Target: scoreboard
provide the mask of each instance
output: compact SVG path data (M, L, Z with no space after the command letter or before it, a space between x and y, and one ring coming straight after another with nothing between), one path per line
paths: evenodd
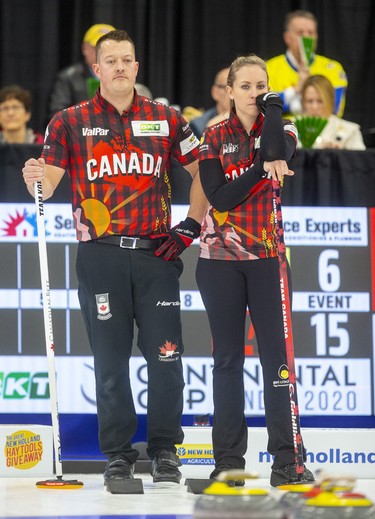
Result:
M300 408L302 415L344 415L375 416L375 391L375 209L327 207L284 207L283 216L288 257L292 269L293 303L293 329ZM45 348L35 208L34 203L0 204L0 246L2 267L0 273L0 413L49 413L49 392ZM47 243L60 413L96 413L92 357L78 304L75 262L77 248L70 204L45 203ZM184 414L212 413L211 340L207 317L195 280L195 268L200 248L195 244L183 253L184 271L181 280L181 307L184 343L185 397ZM245 345L245 412L249 415L264 415L262 378L253 326L248 315ZM135 342L131 363L132 383L137 413L144 413L147 405L147 381L145 365ZM173 224L186 217L187 206L173 206Z

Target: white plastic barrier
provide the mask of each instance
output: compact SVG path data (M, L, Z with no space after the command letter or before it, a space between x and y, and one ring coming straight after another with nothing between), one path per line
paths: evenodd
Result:
M15 425L0 425L0 477L50 476L53 476L53 440L52 427L43 425L29 425L17 424Z
M375 431L371 429L331 429L303 428L302 433L307 452L307 467L313 471L323 470L333 474L341 474L350 475L360 478L375 478ZM185 438L183 444L177 447L180 458L183 464L182 469L183 477L207 478L212 470L214 465L211 434L212 427L197 426L184 428ZM267 432L265 428L248 428L248 449L245 457L247 470L257 472L260 478L268 478L271 472L272 458L267 452Z

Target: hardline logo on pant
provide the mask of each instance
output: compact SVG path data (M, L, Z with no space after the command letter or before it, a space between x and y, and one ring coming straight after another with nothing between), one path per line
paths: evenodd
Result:
M159 300L156 304L156 306L162 306L166 307L173 306L180 306L180 301L161 301Z

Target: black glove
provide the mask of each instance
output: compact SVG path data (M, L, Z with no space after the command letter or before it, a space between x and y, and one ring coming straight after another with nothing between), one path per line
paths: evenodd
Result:
M264 94L257 96L256 101L257 106L260 111L261 111L264 115L268 106L274 105L279 106L282 110L283 106L283 102L280 96L275 92L270 91Z
M170 229L167 233L151 236L152 239L163 238L166 240L154 252L156 256L162 256L164 260L168 261L177 259L182 252L188 247L189 247L194 240L199 237L201 230L201 225L192 218L188 217L186 219Z

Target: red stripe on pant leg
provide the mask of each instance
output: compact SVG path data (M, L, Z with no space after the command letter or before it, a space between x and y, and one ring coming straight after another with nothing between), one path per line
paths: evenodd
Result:
M372 311L375 312L375 208L369 208L370 218L370 237L369 242L371 257L371 277L372 299Z

